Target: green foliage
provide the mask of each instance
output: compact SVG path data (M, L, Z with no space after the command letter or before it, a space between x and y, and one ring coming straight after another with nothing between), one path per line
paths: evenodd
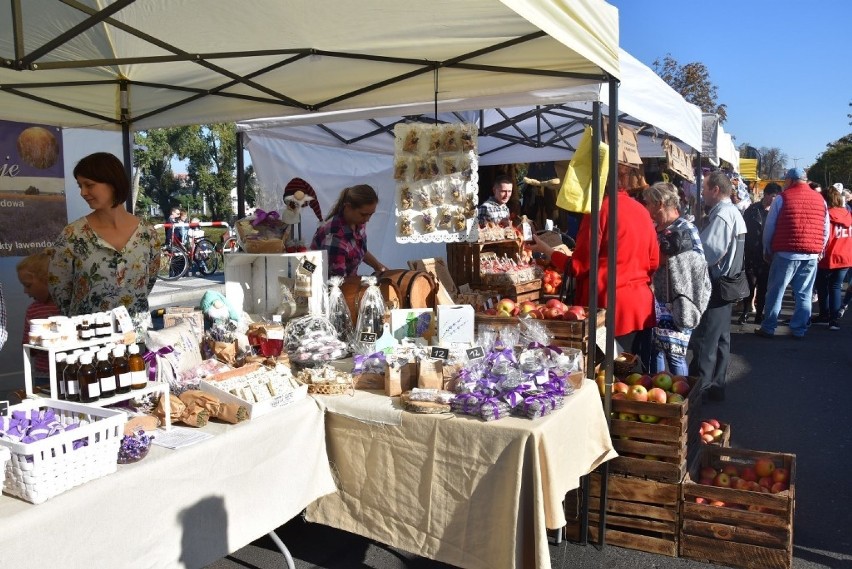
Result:
M852 187L852 132L838 140L827 145L827 149L818 157L816 161L808 170L808 178L812 181L819 183L824 187L840 182L846 187Z
M668 53L662 60L656 59L653 64L654 70L666 83L683 96L685 100L697 106L704 112L717 114L720 118L720 122L726 122L727 114L725 104L718 104L717 99L718 90L716 85L711 82L709 71L702 62L693 62L681 65Z

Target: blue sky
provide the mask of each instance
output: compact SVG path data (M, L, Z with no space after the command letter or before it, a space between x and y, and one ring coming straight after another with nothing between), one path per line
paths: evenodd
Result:
M852 59L852 3L847 0L815 0L794 2L789 0L719 0L709 3L686 0L607 0L620 10L620 46L651 68L653 61L670 53L681 65L691 62L702 62L708 68L711 80L718 88L718 103L727 104L728 120L723 128L734 136L736 145L747 142L756 147L779 147L789 158L788 165L810 166L830 142L852 132L847 114L852 113Z

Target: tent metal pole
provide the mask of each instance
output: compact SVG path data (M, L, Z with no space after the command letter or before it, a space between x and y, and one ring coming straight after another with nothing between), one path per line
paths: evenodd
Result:
M236 155L237 177L237 219L241 219L245 217L245 175L244 152L244 146L243 133L239 131L236 134Z
M605 369L606 369L604 408L607 423L611 428L611 405L613 373L615 316L616 296L617 249L618 169L618 81L614 78L610 78L609 86L609 165L608 188L609 198L607 299ZM608 461L601 466L598 542L600 548L605 547L607 497L609 468Z
M132 165L131 142L130 119L129 98L128 81L121 81L119 85L119 95L121 120L123 161L127 178L132 182ZM133 191L127 196L126 203L127 212L135 213L135 204L133 198Z
M702 192L702 177L701 156L701 152L698 152L696 161L697 165L695 169L696 197L696 211L694 217L694 222L699 228L703 228L704 224Z

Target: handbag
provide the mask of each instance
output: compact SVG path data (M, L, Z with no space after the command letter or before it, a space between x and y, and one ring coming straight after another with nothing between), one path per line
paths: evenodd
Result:
M691 332L684 332L677 329L671 311L670 305L662 303L655 299L655 308L657 324L652 330L653 336L653 343L655 350L660 351L674 355L685 356L687 353ZM671 291L669 279L668 268L666 270L666 280L669 298L671 295Z
M591 127L586 126L576 151L569 164L555 204L560 208L570 212L591 213L591 197L593 173L592 168L593 136ZM608 174L608 166L609 146L605 143L601 142L598 150L599 154L599 177L601 190L599 198L602 202Z
M735 254L733 263L730 271L731 274L736 266L738 270L733 276L725 275L720 276L713 284L717 290L719 298L726 303L734 303L748 297L751 292L743 266L744 250L743 246L737 247L737 242L741 240L735 234L733 245L735 249Z

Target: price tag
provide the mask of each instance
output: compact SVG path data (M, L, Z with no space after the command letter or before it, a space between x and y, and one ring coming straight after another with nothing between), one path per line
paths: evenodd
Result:
M434 359L440 359L444 360L448 359L449 355L449 349L440 347L432 346L430 352L430 357Z
M478 346L474 346L474 347L467 349L466 352L469 361L471 361L485 357L484 356L484 351L482 347Z
M361 332L359 339L361 343L375 343L377 339L377 333Z
M9 402L7 401L0 401L0 417L4 417L8 415L9 407Z
M315 264L306 259L305 259L302 264L302 268L308 272L312 274L313 274L317 267Z

